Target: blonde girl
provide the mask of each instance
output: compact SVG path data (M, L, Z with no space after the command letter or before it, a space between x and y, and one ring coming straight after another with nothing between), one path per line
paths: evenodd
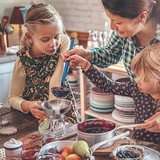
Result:
M61 52L67 51L69 47L70 41L68 37L64 32L64 26L61 18L57 11L50 5L41 3L39 4L33 4L28 10L26 15L24 24L27 30L24 37L21 42L21 49L17 53L17 59L15 63L10 90L9 97L9 104L14 108L23 112L24 113L28 113L29 111L38 119L42 120L44 116L48 116L42 111L42 109L40 105L42 101L46 101L52 99L57 99L51 92L51 87L57 87L61 86L61 82L63 70L63 62L60 56ZM72 100L73 104L70 111L66 115L69 122L73 123L77 123L78 119L78 114L75 103L74 97L71 91L67 98ZM69 85L66 79L66 86L70 87Z

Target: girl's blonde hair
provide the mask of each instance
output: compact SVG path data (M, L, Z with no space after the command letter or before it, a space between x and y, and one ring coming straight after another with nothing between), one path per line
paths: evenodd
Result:
M160 85L160 43L156 44L154 44L144 49L134 57L131 64L131 68L132 72L136 75L136 80L141 82L144 81L153 82L155 85L156 86Z
M32 35L39 29L44 25L50 24L54 26L59 24L60 22L62 26L62 33L66 31L65 30L62 20L62 19L58 13L52 6L47 4L40 3L38 4L33 4L29 9L26 14L24 22L24 25L29 33ZM24 36L21 41L21 47L30 47L32 44L27 40L26 36Z

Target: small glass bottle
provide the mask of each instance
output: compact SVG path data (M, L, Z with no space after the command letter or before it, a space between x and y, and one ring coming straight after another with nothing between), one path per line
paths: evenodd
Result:
M87 48L85 49L89 49L92 48L93 37L92 32L90 29L89 32L88 30L89 35L87 43Z
M99 47L102 47L103 45L103 41L102 34L104 33L100 32L99 31L98 37L98 41Z
M106 30L104 33L103 31L103 43L105 46L108 42L108 38Z
M93 31L93 46L91 47L99 47L98 40L98 31Z

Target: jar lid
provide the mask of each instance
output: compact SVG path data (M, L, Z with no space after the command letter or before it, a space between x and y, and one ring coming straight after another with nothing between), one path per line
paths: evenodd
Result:
M22 142L18 140L16 140L13 138L10 139L10 140L4 143L4 147L5 149L14 150L22 147Z
M45 120L39 124L38 129L39 132L42 133L48 129L49 125L49 123L47 119Z

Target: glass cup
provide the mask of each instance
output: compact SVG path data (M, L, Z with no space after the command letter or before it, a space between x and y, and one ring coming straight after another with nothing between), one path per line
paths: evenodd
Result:
M58 140L55 135L54 133L50 132L49 133L43 136L42 139L42 146L43 146L48 143L55 141L57 141Z

